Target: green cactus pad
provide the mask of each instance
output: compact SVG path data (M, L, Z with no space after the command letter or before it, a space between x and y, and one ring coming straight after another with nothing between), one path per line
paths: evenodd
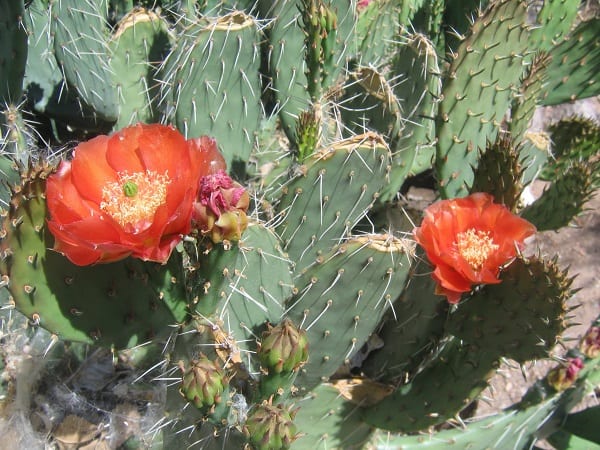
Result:
M370 437L372 428L363 422L358 415L357 406L341 396L339 390L329 384L320 384L307 395L298 399L294 404L298 409L294 421L302 435L292 444L291 449L296 450L314 449L319 450L360 448Z
M305 55L305 35L300 22L300 8L303 0L280 0L270 1L260 0L259 7L263 13L263 17L274 21L268 31L270 39L270 46L267 53L268 70L272 78L272 87L277 103L276 109L279 114L285 132L293 143L295 141L295 130L297 117L303 111L308 109L310 105L310 96L307 90L307 83ZM355 21L354 4L352 0L326 0L326 4L337 13L337 38L333 51L334 55L332 59L334 64L327 78L329 83L322 86L323 90L327 90L345 66L345 59L348 48L346 44L352 35Z
M569 167L545 190L540 198L522 211L522 217L535 225L539 231L556 230L570 224L574 218L584 210L584 205L592 196L600 184L600 161L585 161L574 163Z
M600 41L598 37L598 30L600 26L600 18L595 18L581 23L561 42L551 49L549 53L552 59L548 67L548 82L545 86L546 95L541 102L545 105L552 105L589 97L600 95L600 83L597 76L600 72Z
M10 209L3 214L0 271L8 284L8 288L17 308L34 322L56 334L63 339L121 348L131 347L148 341L172 324L184 319L186 302L182 276L179 272L181 263L176 254L168 264L145 263L134 259L127 259L116 263L83 267L73 265L63 256L53 251L53 238L45 226L46 212L44 193L47 168L35 169L25 176L23 184L14 189Z
M5 209L8 207L12 194L10 187L15 185L21 181L19 165L11 158L4 155L0 155L0 208Z
M137 122L150 123L157 121L157 114L153 101L158 94L154 79L156 70L153 64L160 60L169 45L169 37L166 22L154 13L140 8L132 11L121 20L109 43L112 56L110 62L117 92L119 105L118 120L114 126L115 131Z
M447 325L448 332L471 343L502 356L513 359L520 363L548 357L565 328L566 303L573 293L570 288L572 279L567 277L567 272L559 269L554 261L546 261L536 258L515 260L501 275L501 283L484 287L458 306L457 311L450 315Z
M230 170L237 171L247 163L262 116L262 106L260 101L261 85L259 75L260 59L259 46L260 39L257 21L241 12L234 12L225 16L211 19L208 24L197 21L176 37L176 43L160 71L164 80L162 97L163 107L168 118L172 117L178 129L188 138L208 135L215 138Z
M26 69L25 80L27 96L35 111L46 115L61 122L66 122L70 126L94 130L99 129L106 130L110 127L100 119L94 110L79 97L76 89L69 88L65 81L59 64L55 56L54 43L54 34L50 32L54 15L52 7L44 0L33 0L29 5L24 20L28 33L29 48Z
M193 301L191 311L208 317L215 317L234 341L237 341L242 351L254 351L256 347L255 343L267 322L278 323L283 315L285 308L283 301L292 294L293 284L289 266L289 261L281 251L277 238L268 228L258 224L250 224L239 243L226 249L221 243L199 256L198 268L192 275L191 285ZM248 361L250 371L258 370L254 362Z
M18 105L10 103L5 105L5 109L1 111L2 105L0 105L0 155L7 156L24 165L28 164L30 159L34 160L37 159L35 141L36 136L35 131L26 121L23 116L22 103Z
M448 303L440 296L434 294L436 283L430 275L431 268L425 262L422 250L419 249L412 268L410 278L406 288L399 299L395 301L391 310L387 312L385 321L377 333L383 344L381 348L373 351L362 364L361 369L371 378L386 382L401 380L408 373L414 372L424 355L432 351L437 345L442 335L448 308Z
M253 151L251 159L255 166L253 171L250 170L251 174L260 180L257 186L265 211L271 220L273 213L271 205L278 200L281 194L281 189L289 180L290 169L293 163L292 151L281 143L282 135L281 131L277 130L278 119L276 115L262 121L260 129L257 135L257 143Z
M26 69L26 88L30 90L28 94L36 110L43 111L52 94L61 84L63 79L55 57L54 57L52 36L48 31L51 19L50 9L44 0L34 0L28 7L24 20L29 36L28 55Z
M349 77L344 88L344 97L340 106L342 118L345 125L353 133L362 133L366 130L373 130L390 140L397 140L402 130L402 114L399 100L395 96L392 87L382 72L372 67L356 67Z
M280 220L276 230L281 237L286 251L298 270L312 263L321 252L326 251L349 235L355 224L367 213L381 189L385 184L390 164L390 153L383 139L374 133L366 133L322 148L309 157L298 169L300 174L284 187L285 191L278 209Z
M24 2L21 0L2 0L0 3L0 10L2 13L0 20L0 41L2 44L0 47L0 109L7 103L19 103L23 90L23 80L27 58L28 47L27 44L27 31L22 23L25 15Z
M394 450L398 449L407 450L445 450L450 448L476 450L530 448L530 444L535 440L534 434L552 415L557 405L557 398L552 398L542 403L522 410L514 409L480 420L466 422L467 427L440 431L432 435L397 436L379 432L373 442L372 448L379 450Z
M548 55L544 53L538 53L533 58L522 80L520 88L520 94L513 101L511 108L509 127L510 136L515 143L520 143L529 128L536 108L539 104L543 91L543 85L546 80L546 72L550 59Z
M580 7L580 0L551 0L544 1L536 19L536 26L532 27L530 38L530 46L545 51L549 51L566 35L570 32Z
M542 169L546 164L551 155L550 147L551 143L550 138L546 132L535 132L529 131L524 134L519 147L519 154L523 171L521 182L524 186L530 184L534 179L538 178Z
M523 188L521 183L522 175L522 169L520 164L518 151L514 148L513 143L509 137L504 137L498 136L496 140L493 144L488 143L487 149L480 157L477 169L475 170L473 184L471 188L471 193L480 192L485 192L491 194L494 198L494 203L504 204L510 211L516 211Z
M418 30L424 30L433 40L439 55L443 55L454 52L459 46L464 37L468 32L478 14L490 4L489 0L433 0L429 2L423 2L424 6L414 19L421 22L414 26Z
M390 431L415 432L442 423L456 415L473 400L485 387L499 365L500 355L478 345L463 344L457 338L447 342L423 370L418 373L410 383L396 388L392 394L373 406L363 409L361 415L367 424Z
M407 41L396 46L396 52L392 60L390 79L398 80L392 88L394 93L400 104L403 125L401 134L391 144L394 164L390 176L390 184L384 188L381 194L381 201L393 200L408 175L412 175L412 171L417 155L422 152L429 155L435 146L435 123L434 119L438 110L438 104L441 93L441 80L436 51L432 44L424 35L413 34L402 37Z
M83 102L94 110L101 119L111 122L116 121L118 117L118 94L112 82L113 78L110 63L110 51L108 45L108 30L106 18L107 10L107 0L96 1L63 0L53 3L52 10L51 30L54 35L54 51L68 85L74 88Z
M286 316L306 330L309 346L309 361L302 368L296 382L299 387L309 389L330 376L359 350L380 321L384 313L403 290L408 277L413 249L410 242L400 240L388 235L366 235L347 240L328 253L322 255L302 273L297 281L298 293L290 300Z
M366 66L370 64L374 66L378 66L386 60L389 54L393 52L393 42L400 28L400 24L399 20L401 12L401 8L397 2L393 0L384 0L380 1L370 1L363 11L359 11L357 20L355 37L356 41L355 45L356 49L353 49L353 57L359 65Z
M588 160L593 161L600 149L600 126L594 120L583 117L573 116L561 120L549 126L548 130L551 136L553 157L544 168L540 175L541 179L552 181L567 171L568 167L575 162L579 161Z
M491 3L487 10L476 19L469 34L457 49L442 90L443 98L440 102L437 127L438 145L435 165L441 194L445 199L466 196L473 180L472 167L476 166L479 150L485 149L487 141L494 141L501 122L509 106L523 71L523 60L527 46L526 8L523 2L500 0Z

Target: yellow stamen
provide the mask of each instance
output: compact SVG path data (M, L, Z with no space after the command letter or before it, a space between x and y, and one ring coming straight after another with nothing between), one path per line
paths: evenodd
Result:
M475 230L473 228L461 233L458 233L456 243L459 253L475 271L480 270L490 254L499 249L499 245L495 244L488 231Z
M119 181L109 183L102 189L102 201L99 207L123 227L129 225L134 227L141 221L152 221L157 208L166 202L167 188L170 180L167 173L161 174L151 171L131 173L119 173Z

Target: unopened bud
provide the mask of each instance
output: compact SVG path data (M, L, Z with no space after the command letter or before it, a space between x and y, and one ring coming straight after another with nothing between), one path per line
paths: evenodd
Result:
M267 331L263 333L263 338L258 351L258 356L261 362L262 367L272 373L289 373L297 370L308 360L308 342L305 332L297 328L289 319L285 319L282 323L274 327L270 327Z
M220 367L214 362L202 355L199 359L191 362L191 366L187 369L182 367L183 373L180 391L182 395L199 409L205 412L209 411L224 400L222 397L226 386L228 385L228 380Z
M255 450L282 450L289 449L292 443L298 438L297 429L293 422L295 411L292 411L281 404L274 406L270 400L254 407L249 415L244 427L244 433L247 437Z

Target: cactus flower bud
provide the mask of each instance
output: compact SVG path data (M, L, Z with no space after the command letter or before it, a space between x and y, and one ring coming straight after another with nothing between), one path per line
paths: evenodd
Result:
M248 223L246 212L249 205L249 193L238 183L234 181L221 169L216 173L201 177L198 200L195 204L192 219L195 227L204 235L209 235L213 242L218 243L224 240L235 241L239 240Z
M277 450L288 449L297 437L297 429L293 422L295 411L288 410L281 404L273 406L271 401L264 401L251 411L244 427L244 432L248 438L254 450Z
M588 331L582 339L580 343L580 350L586 357L591 358L597 358L600 354L600 326L592 326Z
M558 392L564 391L573 385L577 378L578 372L584 367L583 361L579 358L568 358L566 365L562 365L550 371L547 377L548 383Z
M285 319L282 323L274 327L270 327L267 331L263 333L263 339L259 349L258 354L262 367L272 373L289 373L297 370L305 363L308 358L308 342L305 332L297 328L289 319Z
M228 385L228 380L223 371L215 362L202 355L199 360L192 361L191 366L187 370L182 367L183 373L180 391L182 395L199 409L208 412L216 405L223 401L222 397L225 389Z

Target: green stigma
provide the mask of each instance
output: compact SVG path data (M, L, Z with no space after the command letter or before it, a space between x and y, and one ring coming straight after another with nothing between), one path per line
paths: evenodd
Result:
M130 197L134 197L138 192L138 188L137 184L132 181L128 181L123 184L123 192L125 196Z

